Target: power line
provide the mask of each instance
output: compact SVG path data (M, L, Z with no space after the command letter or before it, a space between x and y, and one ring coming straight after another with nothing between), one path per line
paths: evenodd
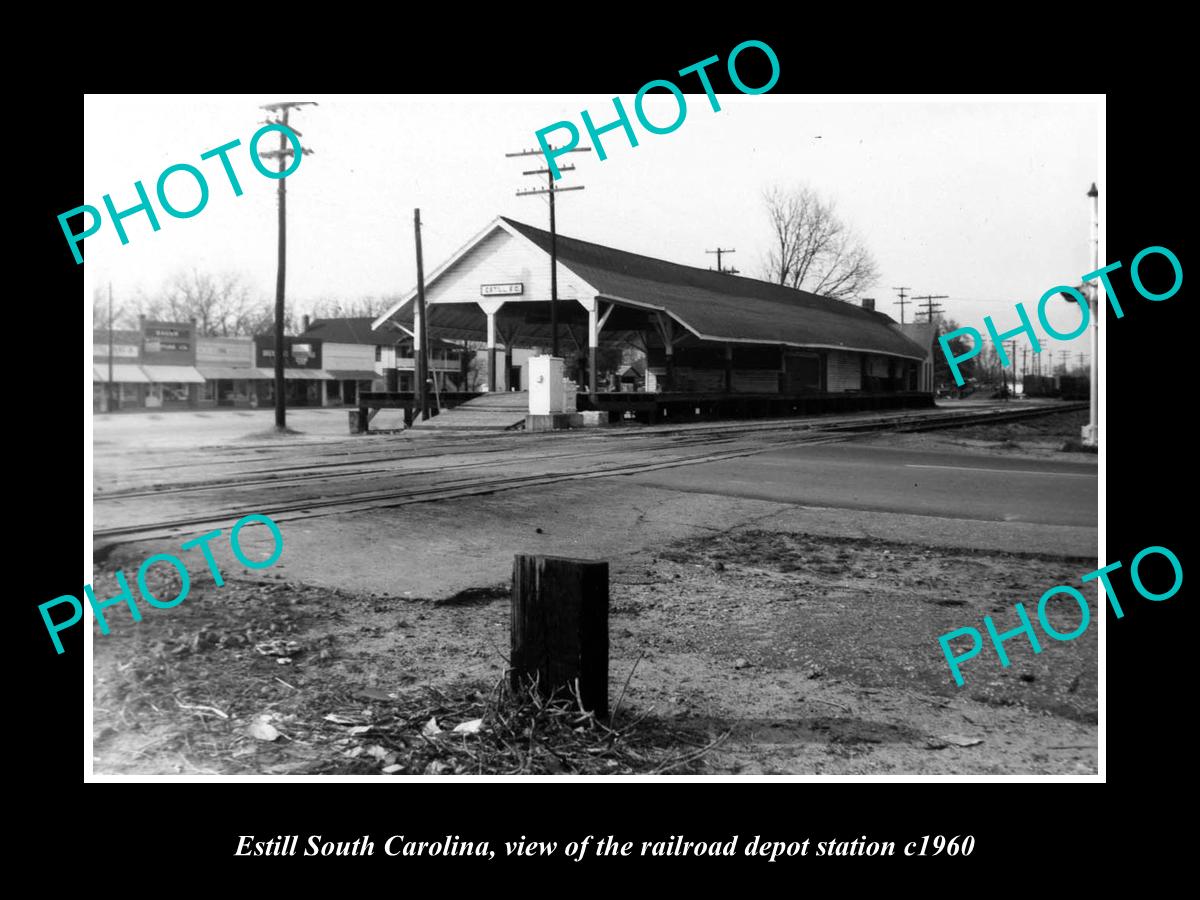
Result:
M948 295L925 295L923 296L914 296L912 301L925 301L925 307L926 321L931 323L935 320L933 317L935 313L940 315L942 311L941 305L933 302L940 299L948 299Z
M716 254L717 258L717 272L725 272L729 274L738 274L738 270L734 268L724 269L722 266L722 254L736 253L736 249L717 248L716 250L705 250L705 254Z
M541 189L518 190L516 196L526 196L545 193L549 195L549 212L551 243L551 310L552 356L559 357L557 301L557 254L555 208L555 195L561 191L582 190L585 186L555 187L553 170L548 168L525 171L523 175L547 174L547 188ZM505 154L507 158L544 155L544 150L538 149ZM579 147L564 151L559 148L547 148L551 151L572 152L591 152L591 147ZM576 167L569 165L558 167L559 171L573 171ZM489 371L489 378L495 381L495 374Z
M898 287L893 286L893 289L899 293L899 300L894 302L894 305L900 305L901 324L904 324L904 307L912 302L906 299L906 292L912 289L908 286Z
M305 105L318 105L314 102L298 101L269 104L259 107L277 114L277 118L265 120L263 124L281 125L279 150L259 153L261 158L277 158L279 167L278 189L278 252L274 332L275 354L274 362L275 426L277 431L286 431L286 413L284 371L284 321L286 266L286 189L285 160L294 153L289 144L288 131L300 138L301 133L289 127L289 114L291 109ZM313 150L301 147L302 155L311 155Z

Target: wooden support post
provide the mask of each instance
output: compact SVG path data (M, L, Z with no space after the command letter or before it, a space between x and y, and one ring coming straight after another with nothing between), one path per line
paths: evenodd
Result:
M674 334L673 321L663 313L659 312L655 316L655 321L664 344L665 354L665 373L663 390L669 392L675 390L674 363Z
M497 354L495 313L490 311L487 315L487 344L488 366L488 387L490 391L496 391L500 389L496 368L496 360Z
M519 554L514 558L511 616L510 683L514 691L523 690L527 680L536 678L543 696L561 688L560 696L570 697L578 678L580 699L584 708L602 719L608 717L608 632L609 570L607 562Z
M733 349L732 344L725 344L724 363L724 388L726 392L733 392Z
M590 394L595 394L598 389L598 375L597 371L598 353L598 342L600 330L600 323L598 307L599 301L593 299L588 310L588 378L587 388Z

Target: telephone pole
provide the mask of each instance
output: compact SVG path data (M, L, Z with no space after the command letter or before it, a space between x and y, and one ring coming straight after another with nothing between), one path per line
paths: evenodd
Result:
M1017 363L1016 340L1009 341L1010 347L1010 352L1009 356L1011 364L1013 370L1012 389L1010 396L1015 396L1017 383Z
M114 378L113 361L114 338L113 333L113 296L111 280L108 287L108 371L107 396L107 411L111 412L113 408Z
M284 323L286 268L286 176L281 174L278 180L278 251L274 339L275 352L274 361L275 429L281 432L286 430L286 412L284 370ZM301 133L289 127L289 114L291 109L305 105L318 105L313 102L295 101L264 105L260 107L276 114L278 118L265 120L263 124L278 124L290 129L299 138ZM261 158L278 158L279 173L285 172L287 157L294 155L287 133L280 130L279 150L259 153ZM310 155L313 150L302 148L302 155Z
M717 257L717 272L726 272L730 274L736 274L739 272L735 268L723 269L722 264L722 254L728 254L735 253L736 249L728 249L719 247L715 250L705 250L705 254L715 254Z
M414 377L417 394L417 405L422 421L429 419L427 359L428 337L423 270L420 213L419 209L414 209L414 226L417 274L417 296L416 319L414 330Z
M1098 363L1099 349L1098 342L1099 324L1102 308L1100 304L1100 287L1093 281L1086 292L1088 298L1091 317L1091 328L1090 347L1091 348L1089 422L1082 430L1083 444L1090 446L1097 446L1099 441L1098 402L1098 386L1099 376ZM1092 271L1099 270L1099 233L1098 190L1094 181L1087 194L1091 207Z
M926 321L932 323L934 320L933 315L942 313L941 304L933 302L942 299L948 299L948 295L925 295L923 296L914 296L912 301L925 301L925 305Z
M559 357L557 294L557 251L556 240L555 195L560 192L574 190L582 190L585 186L555 187L553 172L548 168L524 171L522 175L536 175L545 174L547 178L547 188L521 190L516 192L517 197L544 193L549 195L549 214L551 241L551 261L550 265L551 283L551 310L552 356ZM505 153L506 157L545 156L541 148L511 153ZM566 152L591 152L591 147L578 147ZM558 166L560 172L575 170L575 165ZM495 381L494 373L489 373L489 377ZM559 149L551 147L551 151Z
M904 307L912 302L906 299L906 292L912 289L908 286L900 287L893 286L893 289L899 293L899 300L893 303L900 306L901 324L905 324L904 313Z

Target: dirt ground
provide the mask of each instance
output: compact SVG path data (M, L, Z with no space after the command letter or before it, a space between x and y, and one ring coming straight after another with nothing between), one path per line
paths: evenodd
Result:
M1097 771L1097 627L1068 644L1045 640L1038 656L1021 639L1008 642L1012 666L1003 669L990 651L964 664L965 687L956 688L935 637L991 614L1002 631L1015 626L1014 601L1032 609L1047 585L1076 583L1094 560L973 550L949 550L875 539L835 538L746 527L626 557L612 564L610 620L610 697L622 703L612 727L625 730L629 753L590 750L595 759L542 751L529 771L736 774L1091 774ZM94 635L94 761L96 773L438 774L515 772L488 702L504 672L509 635L508 587L488 584L441 601L331 589L246 575L219 586L194 578L190 597L172 610L145 609L141 624L113 607L110 636ZM1051 620L1062 631L1073 630L1078 614L1066 608ZM159 596L174 597L175 590L153 570L149 585ZM489 769L489 742L509 761ZM451 733L478 718L484 719L478 734ZM111 568L130 565L117 556L99 582L111 583ZM428 732L431 717L443 733Z
M1011 422L968 426L924 432L906 433L881 433L864 438L870 442L884 442L891 446L915 449L953 449L981 455L1000 455L1018 458L1061 459L1076 461L1095 460L1096 454L1085 451L1079 445L1082 426L1088 423L1089 413L1085 410L1067 412ZM1020 403L1014 402L1014 409L1020 409Z

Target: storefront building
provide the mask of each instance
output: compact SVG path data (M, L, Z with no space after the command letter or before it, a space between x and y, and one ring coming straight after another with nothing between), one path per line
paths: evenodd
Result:
M144 405L148 408L197 408L200 393L199 389L205 382L205 378L196 368L195 322L181 323L149 321L139 318L142 339L141 368L148 378Z
M325 384L335 379L322 368L322 344L320 340L295 336L284 336L284 349L285 403L287 407L318 407L324 405L326 394ZM275 398L274 387L275 343L274 335L259 335L254 338L255 366L263 377L253 383L258 406L272 406Z
M258 405L257 382L268 378L255 365L254 340L248 337L198 337L196 353L197 363L196 367L205 380L201 393L199 405L203 407L219 407L252 408Z
M306 315L298 340L317 342L321 348L324 371L331 377L324 385L323 406L356 405L359 391L386 390L386 380L382 366L383 352L398 337L404 337L403 333L397 332L390 335L370 330L371 318L315 319L310 324Z
M93 383L93 410L98 412L144 406L145 392L150 378L141 370L141 332L132 330L113 330L111 338L107 329L94 330L93 339L92 369Z

